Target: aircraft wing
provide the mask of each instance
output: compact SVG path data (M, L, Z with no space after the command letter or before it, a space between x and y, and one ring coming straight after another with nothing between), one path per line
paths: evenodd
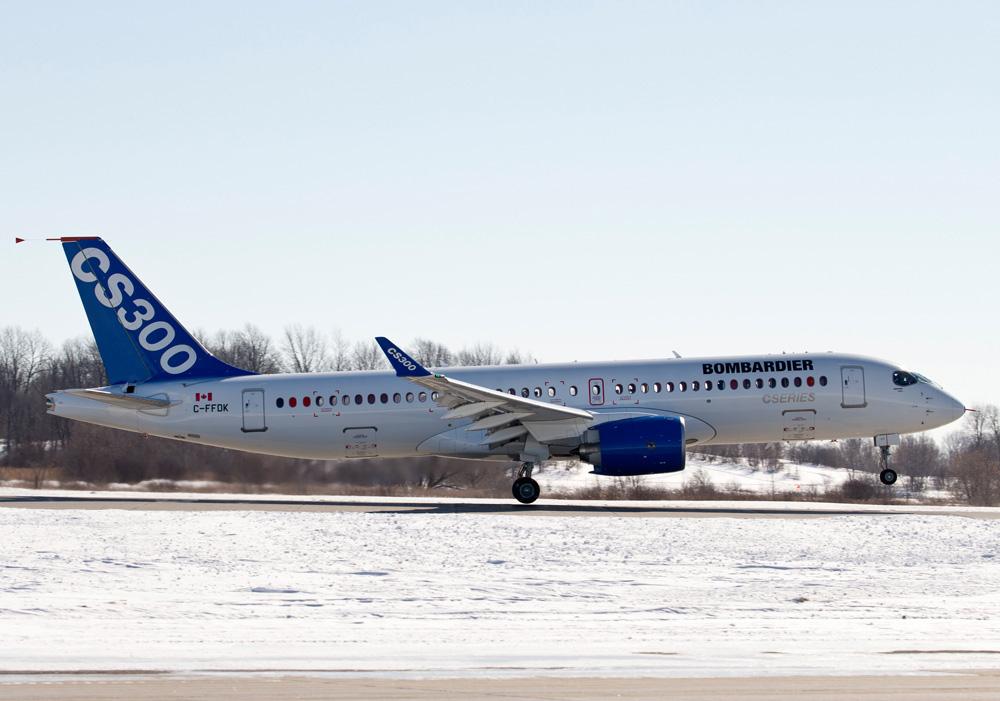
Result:
M579 435L589 426L594 416L592 412L517 396L451 378L439 373L431 373L385 337L376 337L377 341L398 376L407 379L436 393L435 403L450 410L441 417L446 420L475 419L466 427L467 431L487 431L482 444L498 445L521 437L529 433L541 443Z

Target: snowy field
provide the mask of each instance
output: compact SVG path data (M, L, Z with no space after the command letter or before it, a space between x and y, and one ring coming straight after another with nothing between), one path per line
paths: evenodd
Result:
M677 676L882 673L996 667L1000 660L1000 521L924 514L765 518L671 518L386 512L167 511L0 508L0 670L306 670L412 676L496 675Z
M771 471L762 467L753 468L744 460L710 459L698 454L688 453L686 469L680 472L642 476L636 481L643 486L678 490L697 478L722 490L746 492L762 496L796 493L824 492L839 487L852 476L849 470L824 466L803 464L781 459L779 467ZM535 475L543 489L543 494L564 494L575 490L608 485L613 478L591 475L591 466L575 461L557 461L549 464ZM949 493L936 490L927 490L919 495L906 495L907 480L902 479L894 488L899 496L921 496L933 498L949 498ZM859 472L857 476L877 484L877 476Z
M700 479L720 489L746 492L762 496L815 491L822 493L838 487L852 475L849 470L817 465L800 464L785 460L780 461L780 467L773 471L749 466L745 460L733 460L707 457L689 452L685 471L639 477L636 483L655 488L679 489L692 480ZM548 496L565 495L575 490L611 485L615 479L591 474L592 466L575 461L553 461L538 469L534 475ZM214 481L153 479L133 484L113 483L105 488L113 491L133 491L210 492L231 490L235 485ZM946 499L952 495L933 489L910 495L906 493L908 480L902 479L894 488L898 496ZM48 489L94 489L95 485L79 482L62 483L47 479L41 485ZM32 486L21 480L0 480L0 489L23 488ZM863 478L877 484L877 476L857 472ZM262 485L263 491L274 491L276 485Z

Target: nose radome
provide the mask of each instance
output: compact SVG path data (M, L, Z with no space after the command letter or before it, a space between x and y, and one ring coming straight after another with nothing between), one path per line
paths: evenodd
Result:
M964 416L966 409L964 404L949 394L941 391L941 406L939 410L946 419L945 423L950 423Z

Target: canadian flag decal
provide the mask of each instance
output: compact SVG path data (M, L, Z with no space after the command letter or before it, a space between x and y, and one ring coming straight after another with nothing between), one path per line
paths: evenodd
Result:
M212 401L212 393L211 392L207 393L196 393L195 397L195 401Z

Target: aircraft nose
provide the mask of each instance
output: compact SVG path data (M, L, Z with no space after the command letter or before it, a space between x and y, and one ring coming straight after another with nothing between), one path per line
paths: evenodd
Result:
M964 416L966 409L964 404L946 392L940 391L940 407L939 412L946 419L944 423L950 423Z

